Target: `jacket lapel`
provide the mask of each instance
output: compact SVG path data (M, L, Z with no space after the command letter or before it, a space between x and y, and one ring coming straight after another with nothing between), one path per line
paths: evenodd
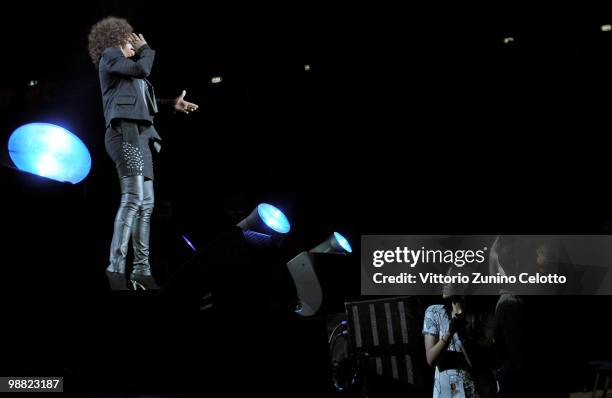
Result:
M152 105L153 106L153 110L154 114L159 112L153 86L148 80L147 78L142 79L146 82L147 86L147 91L150 96Z

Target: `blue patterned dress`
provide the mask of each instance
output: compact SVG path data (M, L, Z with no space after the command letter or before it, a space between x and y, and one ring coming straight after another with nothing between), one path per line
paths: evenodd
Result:
M440 371L436 365L435 372L433 394L433 398L478 398L473 381L470 375L467 371L458 369L448 369L444 371ZM423 335L427 334L435 336L439 339L448 331L450 320L443 305L432 305L426 309L424 320ZM456 333L455 333L447 347L447 351L461 352L461 347L462 343Z

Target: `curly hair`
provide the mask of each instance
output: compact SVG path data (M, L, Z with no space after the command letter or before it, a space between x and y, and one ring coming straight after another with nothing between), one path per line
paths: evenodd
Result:
M128 35L132 33L133 29L129 22L125 19L110 16L103 19L93 25L88 36L88 46L90 58L94 64L98 64L100 58L102 53L106 48L113 47L117 47L122 45L126 42Z

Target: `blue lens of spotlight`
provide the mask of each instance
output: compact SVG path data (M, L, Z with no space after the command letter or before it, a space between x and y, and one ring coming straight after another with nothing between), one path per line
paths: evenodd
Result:
M59 126L47 123L30 123L17 128L10 136L8 144L9 156L18 169L58 181L76 184L86 178L91 168L91 156L85 144L75 135L69 131Z
M352 253L352 248L348 241L345 237L340 234L336 232L334 232L334 237L338 243L346 252L351 253Z
M266 203L258 204L258 213L260 217L266 225L276 232L284 234L290 231L290 224L288 220L284 214L280 210L275 207L271 205Z

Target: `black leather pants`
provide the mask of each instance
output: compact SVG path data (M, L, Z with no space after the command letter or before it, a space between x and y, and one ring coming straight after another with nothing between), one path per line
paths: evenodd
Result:
M121 190L121 202L115 219L114 230L110 251L110 263L107 270L112 289L124 289L126 261L130 237L132 240L134 255L134 265L131 277L133 281L135 277L142 276L152 279L149 261L149 250L150 220L154 205L153 180L147 180L142 176L129 176L120 178Z

